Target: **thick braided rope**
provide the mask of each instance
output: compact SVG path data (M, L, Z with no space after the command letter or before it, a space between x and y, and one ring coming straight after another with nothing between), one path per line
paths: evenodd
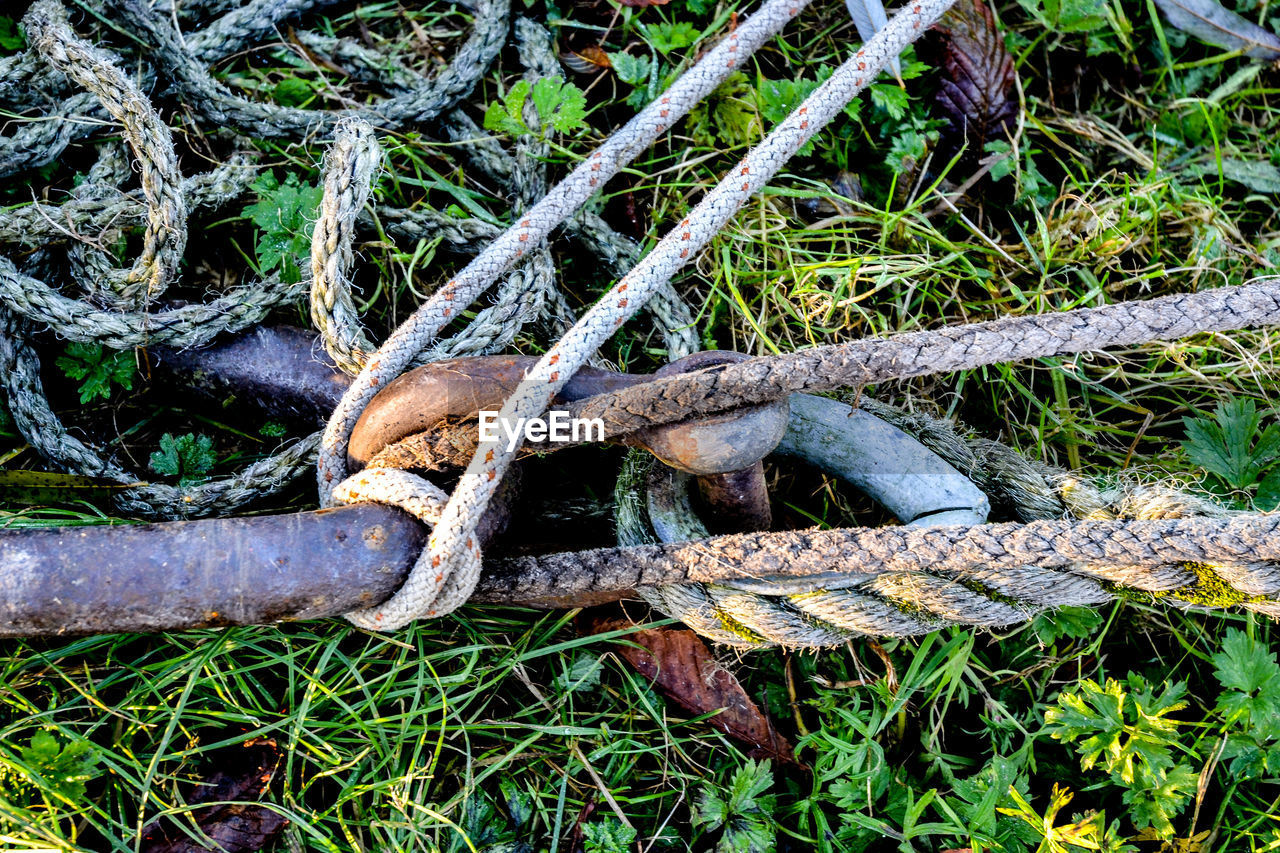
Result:
M947 10L954 0L918 0L896 14L890 23L844 64L715 187L679 225L583 317L576 328L552 348L529 372L504 405L498 419L512 425L542 414L575 371L628 318L635 313L661 282L665 282L723 227L730 217L782 167L788 159L873 79L875 75ZM515 453L500 442L482 442L460 480L427 544L432 564L448 568L465 553L464 542L473 538L479 519Z
M1122 563L1060 567L1029 565L936 574L913 571L843 572L837 589L819 566L799 577L744 575L745 581L719 577L715 583L689 583L684 568L663 557L638 559L625 549L590 554L587 568L575 553L489 567L502 584L479 588L479 601L518 600L522 594L567 596L636 587L644 599L718 642L748 649L772 645L814 648L839 644L856 635L899 636L931 632L949 623L993 627L1021 622L1040 612L1067 605L1095 606L1123 596L1193 605L1238 606L1268 614L1280 611L1280 566L1261 562L1148 565L1136 569ZM961 435L949 421L895 409L863 396L862 406L912 434L980 485L1005 514L1026 519L1154 520L1195 517L1210 531L1218 519L1238 516L1196 496L1160 486L1124 483L1103 490L1064 471L1024 457L1013 449L980 437ZM653 542L642 482L653 459L637 450L626 458L615 495L619 545L632 546ZM730 554L721 546L733 540L710 539L690 508L685 491L682 504L663 521L674 541L704 539L697 553L706 563L733 569L741 544Z
M564 405L572 418L600 418L607 439L650 427L785 398L793 393L830 391L974 368L996 363L1093 351L1199 334L1280 325L1280 277L1268 277L1243 285L1102 306L974 323L818 347L779 356L767 356L675 376L659 377L624 390L599 395ZM442 457L441 464L459 464L457 456Z
M1089 308L1001 319L824 346L779 356L755 358L727 366L658 379L621 392L594 397L567 407L575 417L602 418L606 436L623 434L645 427L787 397L790 393L826 391L973 368L991 364L1090 351L1199 334L1280 324L1280 277L1266 277L1247 284Z
M423 76L388 57L352 41L305 31L296 34L300 42L316 53L324 55L345 66L354 79L381 85L390 90L409 90L426 85ZM435 345L413 363L495 350L513 339L516 331L508 321L512 316L523 316L525 309L512 303L515 297L524 295L519 289L503 287L491 312L482 313L454 338ZM454 111L445 123L445 129L474 165L489 178L512 187L522 198L533 185L527 176L516 175L518 157L511 156L462 112ZM632 240L617 233L597 214L580 208L563 224L596 255L614 278L622 278L639 260L640 249ZM417 219L430 231L454 243L488 243L502 232L479 220L457 220L432 211L379 211L389 232L412 240ZM698 350L699 344L692 312L670 284L666 284L645 304L674 359ZM560 72L551 34L526 18L517 18L515 28L522 61L540 76L550 76ZM554 314L557 339L578 321L559 289L550 288L546 308ZM536 273L549 282L552 268L549 256L534 252L528 262L543 271ZM526 158L539 159L530 154L527 141L516 144ZM532 194L524 206L532 205L546 193L540 190Z
M1279 607L1280 513L1248 513L1219 518L1055 520L970 526L847 528L742 534L691 541L512 558L495 567L495 579L511 597L520 597L522 583L544 595L572 595L593 589L622 589L692 581L713 583L736 578L802 578L836 572L861 574L868 580L901 572L983 579L983 583L1025 584L1028 570L1072 570L1103 583L1102 591L1113 597L1127 588L1146 589L1190 605L1247 603L1271 612ZM1040 600L1055 606L1063 603L1055 588L1058 575L1050 574L1036 580ZM1208 601L1192 570L1207 568L1221 587L1218 601Z
M110 5L128 22L159 56L165 72L187 104L210 123L236 129L242 133L263 138L295 138L331 132L343 118L360 117L379 127L398 128L432 119L455 104L464 95L473 89L502 48L507 28L510 0L480 0L474 5L474 30L455 54L448 68L437 78L416 89L366 107L337 111L294 108L256 102L232 93L211 75L203 59L193 54L169 18L142 0L107 0ZM206 53L223 57L244 47L236 36L248 32L243 28L231 27L205 46ZM316 5L318 0L294 4L293 0L271 0L286 4L275 21ZM270 2L254 4L255 8L270 6Z
M351 293L352 285L348 277L353 261L352 247L357 216L369 199L373 175L379 166L381 155L372 126L362 119L345 119L337 125L334 142L325 157L322 198L312 235L310 305L312 323L319 332L326 349L339 367L350 374L358 373L364 363L366 354L376 348L363 332Z
M142 190L148 202L148 218L141 254L116 289L122 297L156 297L174 275L186 244L186 210L172 138L167 126L131 80L116 67L108 55L77 37L66 23L66 11L57 0L36 0L22 20L33 45L49 64L91 92L124 128L124 135L139 162Z
M335 362L349 373L357 373L366 361L368 353L376 349L360 327L348 277L352 262L352 244L357 215L368 198L373 173L380 157L372 126L360 119L345 119L339 126L335 142L326 156L323 199L312 239L311 317ZM499 289L493 306L483 310L458 334L420 354L417 362L497 351L508 345L528 322L543 311L556 288L554 263L545 244L540 244L523 266L513 271ZM529 135L517 141L517 153L510 179L517 196L517 214L544 194L543 161L548 144ZM523 17L516 22L516 33L522 61L527 65L531 82L555 72L555 57L549 32ZM531 129L539 126L535 111L529 118Z
M147 202L116 187L90 182L76 188L71 198L59 205L33 202L0 212L0 243L35 248L66 240L97 240L102 231L112 228L131 228L145 223L147 216ZM208 172L185 178L181 184L188 211L221 207L242 196L256 177L257 172L244 155L237 154Z
M0 301L9 309L35 323L46 325L68 340L99 343L114 349L125 349L152 344L165 344L179 348L204 345L221 333L240 331L261 322L271 309L296 299L304 293L301 285L283 285L277 281L269 281L239 288L209 302L147 312L105 310L63 295L45 283L19 271L10 260L0 255Z
M184 38L187 49L195 59L208 63L236 52L244 46L270 36L278 24L290 18L338 4L342 0L250 0L252 1L231 9L216 19L192 32Z
M530 249L548 236L554 228L575 212L598 188L711 91L741 62L787 23L806 4L806 0L770 0L682 76L666 93L616 132L565 179L480 254L392 334L353 382L326 428L318 475L322 502L327 502L334 485L346 477L345 448L355 421L379 387L402 372L454 317Z
M1083 566L1057 569L1026 566L1015 571L971 572L960 578L914 573L883 573L869 580L858 572L810 579L760 578L642 588L637 593L653 606L718 642L741 648L760 648L772 645L808 648L835 646L856 635L897 636L926 633L948 622L979 626L1012 625L1045 610L1067 605L1095 606L1111 599L1115 592ZM861 407L905 430L971 478L1003 512L1022 519L1112 519L1225 518L1231 514L1206 500L1163 486L1124 484L1103 490L1064 471L1029 459L998 442L960 435L951 421L899 410L863 396ZM619 545L651 544L660 525L666 541L705 539L709 535L689 504L687 486L675 487L681 476L633 450L614 491ZM1166 566L1136 570L1109 566L1108 582L1153 595L1171 593L1183 600L1204 601L1206 583L1231 587L1215 593L1222 601L1269 613L1278 603L1257 597L1280 591L1280 568L1257 562L1247 566ZM661 525L650 517L661 513Z

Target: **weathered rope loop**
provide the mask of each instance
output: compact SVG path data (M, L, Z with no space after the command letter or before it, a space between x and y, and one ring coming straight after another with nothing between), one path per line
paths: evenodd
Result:
M206 303L192 304L150 312L106 310L61 294L44 282L23 273L7 258L0 256L0 299L8 309L35 323L47 326L65 339L100 344L115 349L125 349L153 344L165 344L177 347L201 346L221 334L239 331L260 323L271 309L299 298L301 287L270 280L237 288Z
M275 23L319 5L323 0L290 0L286 3L256 2L243 9L227 13L233 19L224 26L215 22L194 38L196 50L180 34L169 17L141 0L104 0L131 26L156 54L179 95L208 122L260 138L299 138L331 133L343 118L360 117L377 127L399 129L435 118L474 88L500 51L507 32L510 0L478 0L473 9L473 31L456 52L448 68L440 76L415 89L368 106L338 111L295 108L253 101L231 92L211 74L205 62L241 50L245 40L269 32ZM269 12L264 19L256 11Z
M323 175L323 194L311 241L310 313L313 324L320 333L326 349L339 367L354 375L363 367L368 353L376 349L361 328L356 307L352 298L349 274L353 261L352 247L357 216L369 199L373 176L379 166L381 154L372 126L364 119L350 118L337 124L334 143L326 154Z
M125 137L139 162L142 189L147 201L148 216L142 252L132 267L114 287L124 299L157 297L175 274L185 248L187 210L171 134L167 126L128 76L119 70L109 56L76 36L66 22L66 12L59 0L35 0L22 21L34 47L50 65L92 93L114 119L122 124Z
M59 205L38 201L5 210L0 217L0 243L31 249L64 242L97 242L101 233L110 229L130 229L145 225L147 214L146 201L109 183L89 182L74 189L68 199ZM236 153L208 172L196 174L183 180L182 189L189 212L205 209L219 209L245 194L258 172L244 153Z
M224 14L184 36L185 46L192 56L204 62L210 62L240 50L245 46L272 35L278 24L291 18L338 4L342 0L251 0L246 3L227 9Z
M411 570L409 577L392 598L375 607L346 614L347 618L357 626L371 630L391 631L404 626L417 619L445 616L466 602L474 590L480 575L481 551L473 538L466 542L467 556L454 567L446 568L424 551ZM365 469L346 479L334 489L334 500L341 504L370 501L399 507L429 526L437 523L447 498L444 492L429 482L406 471L385 469Z

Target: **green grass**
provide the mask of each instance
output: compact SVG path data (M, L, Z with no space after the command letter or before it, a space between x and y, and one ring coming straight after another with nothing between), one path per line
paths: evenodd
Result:
M136 851L141 826L158 819L190 827L189 791L238 743L272 737L284 751L267 802L291 820L282 849L492 851L611 850L635 828L631 850L1018 850L1263 851L1280 849L1280 673L1276 627L1256 614L1186 612L1130 598L1093 613L1070 610L1000 634L950 629L914 641L856 642L821 654L757 653L723 660L799 748L799 767L753 768L747 748L679 710L611 652L613 640L576 634L571 613L480 607L380 638L336 622L187 634L0 641L0 847ZM905 105L890 87L840 119L747 206L678 279L706 345L765 355L873 335L1239 283L1280 266L1278 195L1240 184L1235 162L1280 166L1280 75L1156 26L1150 4L1102 4L1069 25L1029 0L996 6L1019 72L1026 110L998 180L953 197L977 167L930 155L937 124L929 75L907 80ZM958 418L1036 458L1094 475L1169 480L1210 490L1212 478L1183 452L1184 418L1231 399L1254 399L1265 425L1277 422L1275 330L1195 338L912 380L867 390L884 400ZM592 204L650 245L759 138L776 106L761 81L811 80L845 56L854 37L841 3L820 3L761 52L734 87L644 155ZM177 402L140 376L81 408L78 381L58 374L51 346L46 377L65 418L142 472L165 435L209 435L219 474L271 452L280 430L255 414ZM529 13L551 22L563 47L595 43L649 62L657 81L691 64L697 45L746 5L676 1L648 10L534 3ZM450 146L412 134L387 138L381 202L457 209L501 224L510 214L509 195L466 168ZM371 335L381 338L467 259L426 238L411 245L380 236L360 246L358 277ZM379 2L308 21L322 32L366 38L429 74L459 41L465 14ZM374 92L275 44L214 69L243 92L333 109ZM230 286L260 264L254 222L224 210L188 254L182 296ZM567 77L587 93L587 127L555 139L547 168L555 180L651 94L607 73ZM841 485L783 473L792 518L836 524L875 517ZM10 528L115 522L109 507L68 497L45 506L4 499L0 523ZM624 369L650 371L666 357L648 322L631 322L603 354ZM0 188L4 204L25 203L34 187L67 188L93 157L89 146L75 146L56 168ZM260 163L314 187L323 146L260 144ZM555 246L572 304L586 306L609 284L563 240ZM758 781L765 810L729 830L698 817L731 800L738 780ZM1076 738L1052 722L1064 707L1098 708L1090 683L1119 696L1121 728L1086 713ZM510 54L472 98L477 118L521 76ZM8 468L45 467L0 416L0 457ZM185 167L225 155L221 141L191 131L180 138ZM1089 757L1088 736L1121 750L1143 745L1133 773ZM1187 690L1162 727L1135 712L1178 683ZM258 511L304 509L314 499L305 484ZM831 186L843 169L859 177L862 198L838 200ZM49 734L67 766L39 762ZM1275 12L1243 0L1239 11L1265 23ZM1248 662L1246 678L1222 669L1229 652ZM530 330L517 347L539 353L548 341ZM304 307L275 318L305 326Z

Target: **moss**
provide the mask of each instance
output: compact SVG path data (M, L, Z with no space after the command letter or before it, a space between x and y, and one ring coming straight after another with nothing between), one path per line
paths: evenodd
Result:
M747 626L733 618L721 607L715 607L714 612L723 630L748 642L759 645L767 645L767 639L761 635L753 631Z
M1104 590L1116 598L1122 600L1145 604L1152 604L1169 595L1169 591L1149 591L1125 586L1104 580L1098 579L1097 581Z
M1105 589L1118 598L1141 603L1151 604L1171 597L1184 604L1219 609L1223 609L1264 600L1264 596L1253 596L1245 594L1234 588L1209 565L1201 563L1182 563L1182 567L1195 575L1196 582L1177 589L1153 591L1141 590L1108 582L1101 582Z
M1195 605L1216 608L1225 608L1258 601L1263 597L1246 595L1233 587L1208 565L1199 563L1187 563L1183 566L1196 575L1197 580L1194 585L1173 592L1179 600Z
M1028 606L1027 602L1021 601L981 582L973 579L961 576L952 578L953 580L972 592L995 602L1014 608L1025 610Z

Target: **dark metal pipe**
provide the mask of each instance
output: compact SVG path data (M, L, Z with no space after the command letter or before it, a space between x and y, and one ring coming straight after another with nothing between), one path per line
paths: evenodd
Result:
M399 587L427 539L427 528L404 512L381 505L361 504L348 507L284 515L132 525L0 531L0 636L18 636L160 631L320 618L374 605L386 599Z
M428 528L400 509L374 504L281 515L130 525L0 530L0 637L63 636L125 632L152 632L277 623L331 617L384 602L401 586L426 543ZM523 567L513 575L511 560L488 561L473 601L552 608L577 607L634 597L626 581L592 589L574 589L570 596L522 594L538 581Z
M325 423L351 381L331 360L313 332L287 326L257 328L208 347L180 350L163 347L150 347L154 377L180 393L191 392L222 402L232 398L271 417L302 420L320 425Z

